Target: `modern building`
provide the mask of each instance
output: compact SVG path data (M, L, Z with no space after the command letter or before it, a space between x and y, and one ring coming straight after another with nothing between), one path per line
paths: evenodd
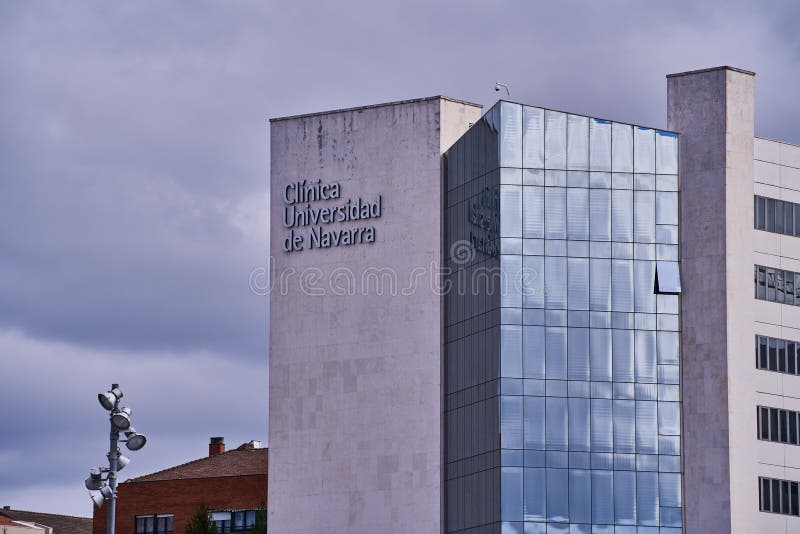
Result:
M92 519L88 518L47 513L17 510L8 505L0 509L0 534L90 534L92 530Z
M126 480L118 485L115 533L120 534L181 534L201 505L205 505L216 522L219 534L252 532L258 514L267 504L267 492L268 448L262 448L259 441L248 442L235 449L226 451L223 437L212 437L209 444L209 456L147 475ZM107 527L107 503L94 510L93 534L105 534Z
M667 128L659 129L500 101L484 114L478 105L437 97L271 120L270 528L282 533L341 533L586 534L767 533L800 532L799 480L800 364L795 357L800 344L800 255L800 147L754 137L754 73L725 67L668 76Z

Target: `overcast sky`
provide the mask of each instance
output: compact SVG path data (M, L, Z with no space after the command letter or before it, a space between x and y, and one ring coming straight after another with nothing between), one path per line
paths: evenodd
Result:
M516 101L664 128L667 73L728 64L757 72L756 128L759 135L799 143L800 5L796 1L764 2L518 1L293 2L18 2L0 1L0 506L89 516L92 512L83 482L89 468L106 460L108 425L95 394L120 381L137 428L151 438L122 474L128 478L206 455L209 436L224 435L229 449L251 439L267 439L267 299L248 290L249 273L267 262L268 117L442 94L489 105L495 100L494 82L507 83Z

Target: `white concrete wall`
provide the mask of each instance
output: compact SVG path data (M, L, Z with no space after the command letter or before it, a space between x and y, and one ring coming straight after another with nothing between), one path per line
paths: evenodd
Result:
M271 130L271 250L274 282L294 269L286 292L274 287L270 297L270 445L269 530L280 534L359 533L405 533L438 534L441 530L441 416L441 299L425 278L418 278L418 288L403 295L388 288L381 295L372 284L363 295L362 276L370 268L391 268L401 290L420 272L439 262L441 255L441 153L480 116L480 107L439 97L272 121ZM282 253L282 194L286 183L306 178L341 182L343 198L383 196L383 217L370 222L378 230L375 244ZM330 289L331 274L345 268L355 275L355 294L336 295ZM314 289L322 288L322 296L299 289L298 274L309 268L315 269ZM346 227L355 223L342 223L331 227Z
M800 203L800 147L775 141L757 138L754 142L754 177L753 194ZM751 263L800 272L800 238L751 229L751 241L753 250ZM753 430L751 439L758 475L791 480L800 481L800 447L761 441L757 439ZM800 377L762 370L755 370L754 385L756 397L751 409L755 413L755 405L762 405L800 411ZM755 300L754 334L800 341L800 308L794 306ZM800 518L761 513L759 522L760 532L800 533Z

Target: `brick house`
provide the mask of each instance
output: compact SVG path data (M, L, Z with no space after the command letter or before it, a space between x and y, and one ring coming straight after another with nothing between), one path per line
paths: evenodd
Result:
M89 534L92 530L92 518L87 518L47 513L26 511L13 509L9 506L4 506L0 511L0 534Z
M216 522L220 534L250 531L254 522L256 511L267 502L267 485L268 449L260 447L260 442L253 441L226 452L223 438L211 438L208 457L203 458L150 474L131 479L119 484L116 516L116 534L182 534L186 526L201 504L205 504ZM107 503L94 511L93 534L105 534L107 522Z

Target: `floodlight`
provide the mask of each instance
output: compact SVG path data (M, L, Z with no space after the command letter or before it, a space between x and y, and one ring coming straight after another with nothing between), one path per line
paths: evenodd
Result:
M92 501L93 501L96 507L100 508L105 500L111 499L114 493L108 486L104 486L99 490L95 492L90 493Z
M132 412L130 408L125 407L120 410L112 414L111 419L112 424L117 428L121 430L127 430L131 425L130 416Z
M139 450L145 446L147 439L145 435L136 433L135 431L131 432L126 432L127 439L126 446L129 450L134 451Z
M88 490L95 491L99 490L105 486L106 482L102 478L100 469L91 469L89 477L85 480L85 485Z
M98 399L100 403L106 410L111 411L119 400L123 397L123 392L117 387L113 387L109 392L103 393L98 394Z
M130 459L127 457L123 455L119 454L117 460L117 471L121 470L130 463Z

